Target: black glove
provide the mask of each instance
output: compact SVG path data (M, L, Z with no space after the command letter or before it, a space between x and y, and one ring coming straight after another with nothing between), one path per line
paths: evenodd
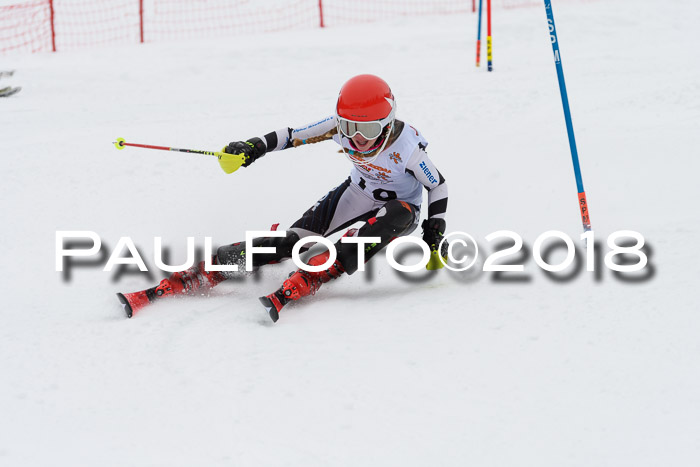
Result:
M444 219L437 218L425 219L422 224L423 234L423 240L429 247L431 251L431 259L425 267L430 270L439 269L444 266L437 256L441 257L447 262L448 245L449 246L447 241L443 241L441 250L438 253L438 249L443 238L446 227L446 223Z
M256 137L244 142L240 141L230 143L224 148L224 152L231 154L241 154L245 155L246 160L242 167L247 167L266 153L266 144L259 138Z

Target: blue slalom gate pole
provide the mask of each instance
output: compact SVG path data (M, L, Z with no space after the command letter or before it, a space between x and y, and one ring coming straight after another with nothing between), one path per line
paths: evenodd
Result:
M551 0L544 0L545 7L549 26L550 37L554 54L554 58L558 79L567 130L572 160L574 168L578 194L578 200L584 231L586 232L591 230L590 216L583 184L570 110L566 88L558 41L551 4Z
M480 65L480 61L481 39L481 26L482 12L482 8L483 0L479 0L478 15L478 22L477 39L476 48L477 46L476 55L476 66L479 67Z

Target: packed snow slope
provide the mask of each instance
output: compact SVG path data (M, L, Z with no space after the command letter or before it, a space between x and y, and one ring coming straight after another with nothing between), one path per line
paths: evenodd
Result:
M695 1L620 0L595 2L555 2L555 15L592 223L605 255L607 235L626 228L642 233L651 251L650 262L640 282L624 282L599 263L600 277L584 269L567 282L554 282L537 267L531 255L510 257L524 262L527 281L503 282L487 272L396 275L381 254L368 271L326 284L317 295L289 306L272 326L256 298L275 290L294 267L290 262L272 266L247 281L221 285L214 296L162 301L127 321L114 294L146 288L162 278L128 274L117 279L99 266L74 268L69 282L55 267L57 230L89 230L100 234L108 256L121 237L130 236L153 268L153 238L161 235L174 263L184 263L186 238L211 236L217 245L244 239L245 230L263 230L278 221L283 229L349 173L349 164L329 142L272 154L229 176L209 157L130 148L118 152L111 144L118 136L137 143L217 150L231 142L332 114L339 86L352 75L368 72L385 77L397 96L398 116L421 130L429 141L428 152L449 183L448 232L467 231L484 247L479 265L494 248L484 237L504 228L519 233L530 248L539 234L555 228L573 237L583 256L575 185L544 7L496 11L494 19L494 73L474 67L475 14L403 19L353 27L3 58L1 68L17 68L16 76L1 82L22 85L22 92L0 102L2 306L0 310L0 465L163 466L313 466L695 466L700 462L700 344L697 181L700 110L700 68L696 51L700 9Z

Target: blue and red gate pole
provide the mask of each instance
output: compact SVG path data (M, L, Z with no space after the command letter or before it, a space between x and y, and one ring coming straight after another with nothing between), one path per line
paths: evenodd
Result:
M478 15L477 41L476 46L476 66L479 67L480 65L481 37L481 30L482 8L483 0L479 0Z
M586 198L586 194L584 189L576 144L565 82L558 41L551 4L551 0L544 0L555 63L566 124L572 160L574 168L578 194L578 200L584 232L591 231L590 214Z

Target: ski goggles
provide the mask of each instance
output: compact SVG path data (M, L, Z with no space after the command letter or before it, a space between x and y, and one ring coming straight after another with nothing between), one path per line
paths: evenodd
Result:
M338 126L342 134L348 138L352 138L359 133L363 137L368 140L372 140L378 138L382 133L384 129L394 118L393 110L387 118L377 121L372 121L362 122L349 120L338 116Z

